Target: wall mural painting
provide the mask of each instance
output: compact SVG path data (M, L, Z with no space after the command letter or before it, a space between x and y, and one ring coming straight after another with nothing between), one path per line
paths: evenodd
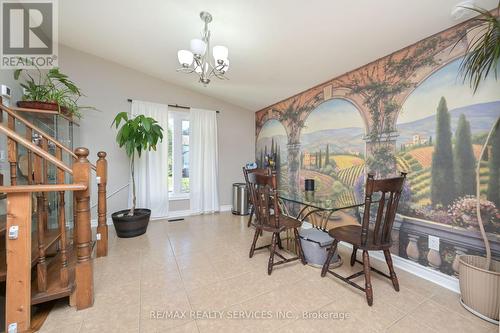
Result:
M365 172L373 172L378 177L387 177L403 171L408 174L393 234L395 244L391 250L396 254L450 275L457 274L456 254L484 252L474 211L475 175L476 162L481 164L482 212L492 244L493 255L500 258L500 199L499 194L500 160L500 132L491 141L486 156L481 162L477 160L489 128L500 114L500 82L490 77L476 94L459 78L459 68L466 44L464 40L456 45L459 38L473 27L473 22L465 22L339 77L256 112L257 160L261 165L266 154L276 154L281 186L292 192L298 192L303 186L304 178L316 179L316 193L326 196L342 194L347 201L363 196ZM439 252L428 248L428 235L440 237Z

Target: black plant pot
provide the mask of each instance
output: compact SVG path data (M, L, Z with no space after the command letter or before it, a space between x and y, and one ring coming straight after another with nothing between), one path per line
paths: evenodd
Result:
M133 216L128 216L129 210L130 209L123 210L113 213L112 216L113 223L118 237L123 238L129 238L138 236L143 234L146 232L150 218L151 213L151 209L135 209Z

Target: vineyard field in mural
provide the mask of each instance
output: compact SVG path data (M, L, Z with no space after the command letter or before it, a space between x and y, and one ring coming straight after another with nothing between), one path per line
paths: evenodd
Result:
M473 197L475 190L475 166L480 163L481 211L492 246L494 257L500 257L500 133L495 134L486 150L486 156L479 162L478 158L490 127L500 115L500 83L490 76L475 94L460 80L459 67L465 47L464 43L455 45L458 39L472 26L472 22L466 22L360 68L262 110L256 113L256 159L260 165L264 165L266 153L276 157L280 187L297 192L303 189L305 179L315 179L317 196L342 196L343 203L358 201L363 198L366 172L372 172L379 178L390 177L403 171L408 174L400 202L397 228L393 233L397 241L390 251L448 274L456 274L456 253L480 253L481 245ZM431 263L428 259L427 234L440 237L442 244L439 260ZM469 233L468 242L458 241L456 235ZM408 255L407 248L419 248L419 254Z

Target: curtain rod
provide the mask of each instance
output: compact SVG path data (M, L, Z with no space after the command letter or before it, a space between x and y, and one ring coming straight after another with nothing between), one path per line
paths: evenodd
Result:
M175 104L168 104L169 107L172 107L184 109L188 109L188 110L192 108L188 106L186 106ZM130 99L127 99L128 102L132 102L134 100ZM220 113L220 111L218 110L216 110L216 113Z

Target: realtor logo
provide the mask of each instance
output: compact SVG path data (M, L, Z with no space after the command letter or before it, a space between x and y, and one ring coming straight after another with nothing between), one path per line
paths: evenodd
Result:
M5 69L30 68L36 67L41 68L52 68L57 66L57 39L58 35L57 22L57 0L1 0L1 12L0 16L2 21L1 28L1 63L0 68Z

